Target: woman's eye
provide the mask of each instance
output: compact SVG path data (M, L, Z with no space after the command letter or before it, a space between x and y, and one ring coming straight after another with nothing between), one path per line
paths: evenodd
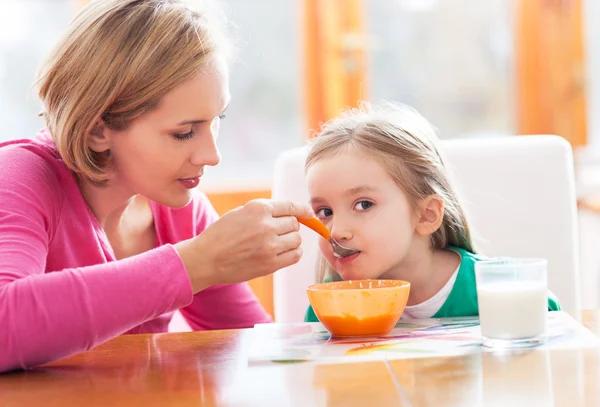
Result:
M372 205L373 207L373 203L369 201L364 200L357 203L356 202L355 209L360 211L369 209Z
M173 137L178 140L184 141L185 140L191 139L194 135L194 133L193 129L186 133L179 133L173 134Z
M331 209L327 208L320 208L322 209L318 209L315 213L318 219L324 219L333 215L333 211Z

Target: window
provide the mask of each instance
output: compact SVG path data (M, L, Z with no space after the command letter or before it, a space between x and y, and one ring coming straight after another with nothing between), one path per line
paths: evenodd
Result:
M301 145L306 137L301 105L301 89L302 85L301 68L300 31L301 20L299 16L300 4L295 1L267 0L256 1L238 0L218 1L219 6L235 25L234 33L238 50L238 62L232 66L230 81L232 100L222 125L218 143L223 158L218 167L209 170L204 187L231 186L235 189L242 188L269 187L275 160L281 151Z
M402 102L415 108L438 128L441 137L448 138L494 134L515 134L514 76L513 3L502 0L473 1L469 0L369 0L364 2L366 14L366 26L369 49L369 94L372 99L382 98Z
M74 11L74 3L69 0L3 0L0 5L0 126L1 124L0 141L22 138L32 138L38 130L44 126L43 119L37 116L41 111L41 105L33 84L37 69L69 23Z

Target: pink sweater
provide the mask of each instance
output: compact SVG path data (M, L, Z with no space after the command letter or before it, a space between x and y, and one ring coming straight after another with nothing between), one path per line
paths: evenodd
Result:
M81 195L75 178L60 159L47 131L41 131L34 140L18 140L0 144L0 372L20 368L26 368L65 357L91 348L123 333L147 333L166 332L173 312L179 309L193 330L203 330L251 327L256 323L269 322L270 318L246 284L213 286L193 296L190 282L183 264L172 244L199 234L218 217L205 195L199 193L189 205L181 209L173 209L152 203L158 241L155 249L133 257L117 261L106 236Z

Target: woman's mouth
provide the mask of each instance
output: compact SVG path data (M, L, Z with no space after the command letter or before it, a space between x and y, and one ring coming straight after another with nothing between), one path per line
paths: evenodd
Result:
M184 187L188 189L192 189L198 186L200 181L200 177L192 177L194 178L178 179L178 180Z

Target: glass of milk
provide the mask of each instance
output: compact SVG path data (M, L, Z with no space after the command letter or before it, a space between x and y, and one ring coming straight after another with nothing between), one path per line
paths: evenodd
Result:
M484 346L496 348L516 348L534 346L544 342L547 322L548 297L547 288L547 261L543 259L510 259L504 258L481 261L475 264L476 281L481 331Z

